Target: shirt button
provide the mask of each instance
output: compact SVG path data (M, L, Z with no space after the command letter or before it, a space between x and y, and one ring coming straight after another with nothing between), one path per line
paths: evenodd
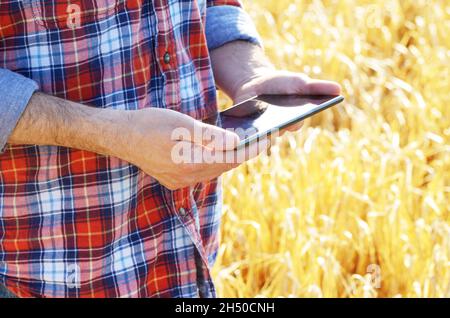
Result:
M186 214L186 210L183 208L181 208L180 207L179 212L181 216L185 216Z
M169 64L171 59L170 55L167 51L164 55L163 59L165 64Z

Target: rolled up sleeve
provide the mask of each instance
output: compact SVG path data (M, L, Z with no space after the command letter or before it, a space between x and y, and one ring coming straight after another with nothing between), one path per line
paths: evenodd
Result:
M206 15L206 24L205 29L208 47L210 51L232 41L241 40L250 42L260 46L262 46L262 42L254 24L249 15L243 9L239 1L227 0L210 0L208 4Z
M17 73L4 69L0 68L0 149L0 153L3 152L9 137L15 127L27 105L32 95L38 88L38 86L36 82Z

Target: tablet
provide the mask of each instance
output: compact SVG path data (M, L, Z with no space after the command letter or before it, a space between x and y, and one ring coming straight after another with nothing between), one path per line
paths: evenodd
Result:
M316 114L343 101L343 96L332 96L292 95L260 95L235 105L219 113L215 116L206 120L207 123L219 126L225 129L229 129L238 134L241 140L237 148L245 147L254 142L264 138Z

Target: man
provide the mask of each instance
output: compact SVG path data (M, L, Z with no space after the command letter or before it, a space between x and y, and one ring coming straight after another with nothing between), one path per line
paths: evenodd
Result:
M238 139L236 134L204 124L201 120L217 113L216 85L236 102L261 93L339 94L339 85L329 82L312 80L303 75L275 70L265 58L258 36L249 18L237 0L108 0L45 1L33 0L2 0L0 6L0 147L3 151L0 157L0 283L9 294L21 297L215 297L215 292L209 271L215 258L221 209L220 183L217 178L224 172L235 167L238 163L175 163L171 157L171 150L176 142L171 135L179 127L207 132L184 142L204 151L223 153L231 151ZM215 135L221 142L212 144L204 135Z

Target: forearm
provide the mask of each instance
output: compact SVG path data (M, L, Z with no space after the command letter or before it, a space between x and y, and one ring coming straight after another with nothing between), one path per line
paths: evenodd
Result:
M214 75L217 86L231 98L235 99L237 91L246 83L253 79L273 70L274 68L266 56L262 48L257 45L244 41L233 41L211 51L211 58Z
M8 143L15 144L56 145L91 151L102 154L109 155L113 154L113 141L117 142L120 137L118 133L118 126L120 119L123 115L121 111L106 109L101 109L83 105L42 93L36 92L31 98L26 108L11 135L9 136Z
M227 158L227 151L233 151L240 138L234 133L215 126L205 124L189 116L173 110L151 107L138 110L115 110L90 107L40 93L35 92L9 138L8 143L18 144L56 145L85 150L119 158L133 164L171 190L192 186L201 182L214 179L223 173L237 166L239 162L191 162L191 154L220 158ZM253 156L258 153L256 149L248 153ZM183 149L180 154L176 149ZM243 159L250 159L249 154Z

